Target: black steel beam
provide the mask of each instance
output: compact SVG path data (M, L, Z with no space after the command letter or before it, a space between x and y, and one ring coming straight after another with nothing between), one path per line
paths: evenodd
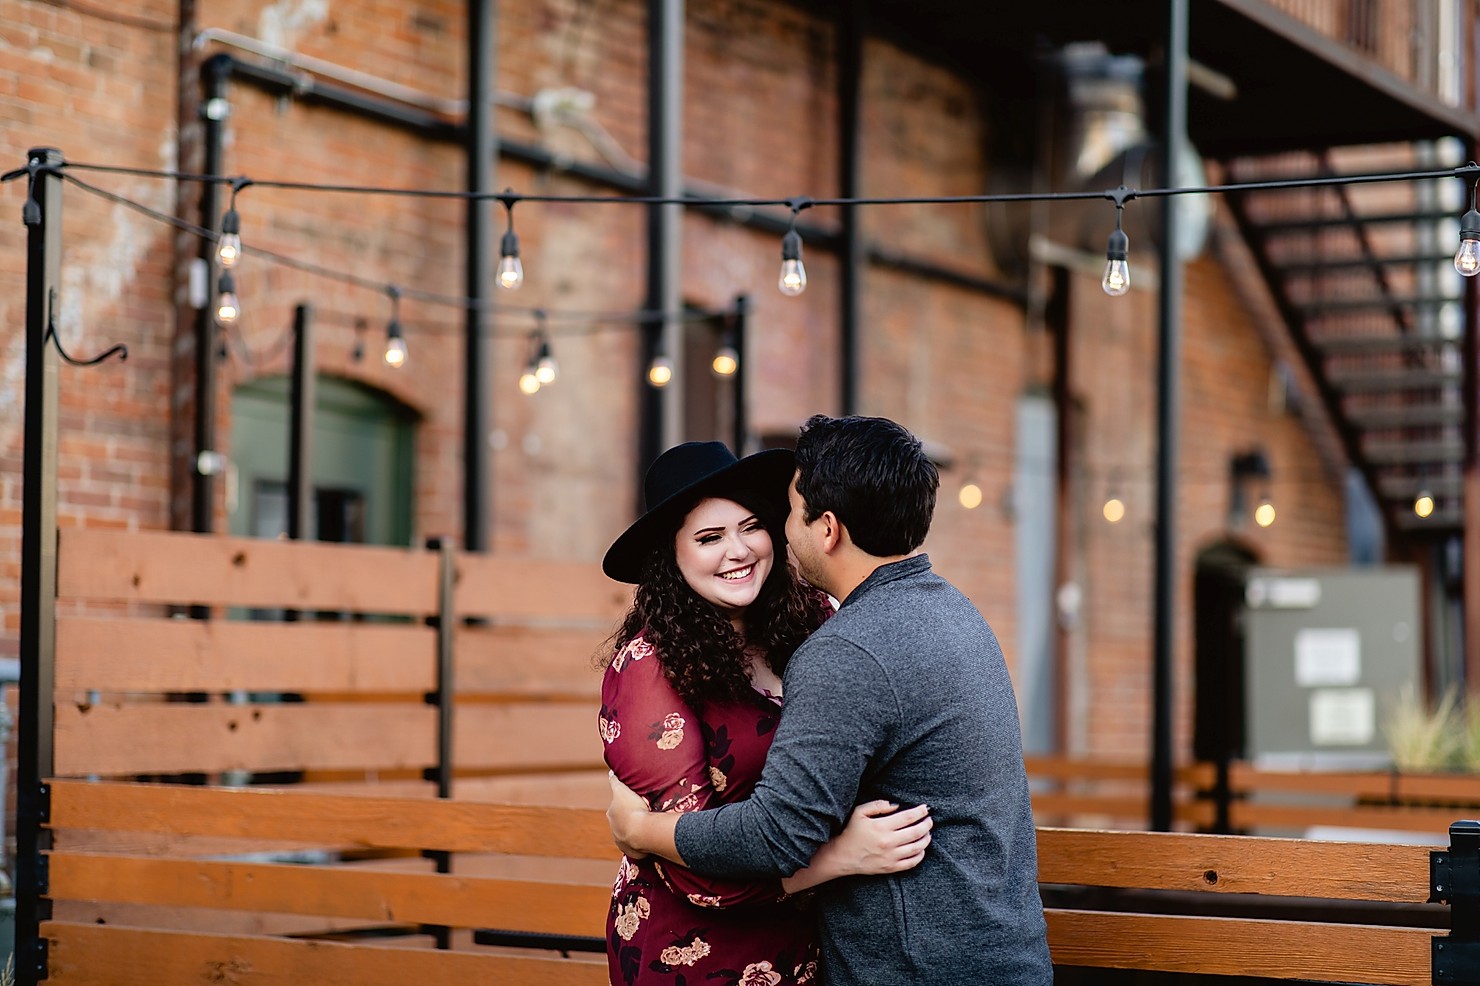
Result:
M465 252L464 295L471 300L464 314L463 517L463 546L469 551L485 551L490 547L489 522L492 506L487 437L490 421L491 382L494 378L489 335L484 326L493 319L481 304L490 288L491 222L492 200L469 198L465 205ZM496 76L496 3L492 0L472 0L468 5L468 115L464 135L466 190L473 195L487 194L494 189L498 145L493 104L493 81Z
M311 308L306 302L295 306L293 360L290 382L287 536L294 541L310 537L314 495L312 477L314 416L316 407L316 359Z

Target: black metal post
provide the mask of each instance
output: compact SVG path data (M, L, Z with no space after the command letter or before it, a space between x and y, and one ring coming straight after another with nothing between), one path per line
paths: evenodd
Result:
M195 315L195 369L196 373L195 442L196 457L193 465L192 530L208 534L214 528L214 469L201 470L201 453L215 450L216 407L217 329L212 305L208 303ZM202 104L203 175L220 176L223 166L225 123L230 113L226 93L232 67L230 56L216 55L204 63L202 70L205 98ZM200 226L217 230L222 218L221 198L217 182L201 182ZM202 237L198 256L214 271L215 243Z
M837 19L839 143L839 194L846 199L860 196L861 174L860 104L864 25L864 10L861 0L849 0L840 6ZM864 245L859 225L858 206L840 207L839 288L841 398L842 414L856 414L858 407L860 283L864 265Z
M734 301L733 330L733 344L737 355L736 370L733 377L733 452L742 457L748 453L749 437L748 405L746 391L746 377L749 354L747 350L747 337L749 305L748 295L737 295Z
M20 678L18 723L15 969L18 984L29 986L47 978L47 947L39 932L40 922L51 918L44 853L50 846L48 781L54 769L53 727L54 721L55 598L57 571L57 496L58 354L49 339L60 283L62 228L61 176L33 170L23 216L28 232L26 288L26 368L24 416L22 560L20 629ZM64 156L54 148L34 148L27 153L30 166L62 164Z
M439 554L438 614L435 618L437 634L436 692L425 697L427 701L437 707L438 736L436 765L429 770L426 778L435 781L439 798L451 798L453 791L454 768L453 721L455 708L454 639L458 626L454 604L455 593L456 557L454 544L449 538L429 539L427 548ZM452 869L452 853L445 850L424 850L422 855L432 860L437 873L450 873ZM449 949L451 945L451 928L444 925L422 925L423 932L433 937L439 949Z
M313 490L312 477L313 427L316 404L316 364L311 307L304 302L295 307L294 326L294 357L290 384L288 490L287 536L294 541L309 538L312 530Z
M1162 199L1159 300L1158 407L1157 512L1155 558L1153 685L1150 820L1153 831L1169 831L1172 825L1173 666L1176 589L1176 486L1179 436L1181 323L1183 283L1181 262L1176 253L1177 215L1173 196ZM1161 151L1163 179L1169 187L1176 181L1177 165L1185 149L1189 0L1168 0L1164 120Z
M641 365L639 369L640 417L637 478L640 503L642 478L649 464L669 445L679 441L683 378L678 372L662 390L646 383L647 367L661 349L678 369L682 364L678 323L671 318L679 304L679 246L681 231L681 206L654 204L647 206L647 283L645 308L666 315L644 325ZM649 169L647 195L676 198L682 193L681 136L684 0L649 0L648 133Z
M1480 821L1458 820L1449 826L1450 847L1446 850L1435 850L1430 852L1430 902L1447 902L1450 907L1450 933L1446 936L1434 935L1431 945L1432 983L1463 985L1480 983Z
M492 319L483 306L490 283L491 201L470 196L466 208L466 253L465 294L470 300L466 313L464 377L465 404L463 446L464 474L464 548L480 552L489 548L489 514L491 510L491 485L489 481L488 442L491 368L489 340L484 326ZM492 0L475 0L468 5L469 31L469 79L466 148L467 190L477 196L493 191L498 145L492 101L493 80L496 72L496 3Z

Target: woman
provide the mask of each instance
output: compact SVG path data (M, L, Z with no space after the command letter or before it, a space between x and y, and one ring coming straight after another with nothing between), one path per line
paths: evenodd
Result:
M608 577L637 585L633 606L616 634L603 685L599 727L611 772L657 810L690 811L745 799L756 785L783 703L781 675L793 651L832 611L825 596L800 584L785 560L782 535L793 455L773 449L738 461L721 442L681 444L660 456L645 478L646 513L613 543L602 564ZM780 986L817 981L816 923L790 895L838 876L899 871L914 866L928 841L923 809L891 814L897 806L874 802L856 809L846 829L819 851L808 868L785 880L751 883L707 878L657 858L623 859L614 888L606 933L611 981L629 986L725 986Z

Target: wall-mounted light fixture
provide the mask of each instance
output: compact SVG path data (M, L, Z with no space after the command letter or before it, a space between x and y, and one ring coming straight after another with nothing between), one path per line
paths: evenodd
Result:
M1236 529L1242 525L1252 489L1255 506L1253 516L1255 523L1263 529L1273 525L1276 515L1270 492L1271 471L1269 461L1263 450L1253 449L1246 452L1236 454L1230 458L1231 493L1230 497L1229 526Z

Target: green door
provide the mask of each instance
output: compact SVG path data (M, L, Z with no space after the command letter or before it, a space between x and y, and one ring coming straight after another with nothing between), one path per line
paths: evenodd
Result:
M349 381L320 375L317 380L310 470L313 492L309 537L314 540L409 546L412 535L414 412L387 396ZM289 431L289 382L286 376L263 379L238 387L233 396L232 460L237 472L234 496L228 504L230 534L274 538L286 534Z

